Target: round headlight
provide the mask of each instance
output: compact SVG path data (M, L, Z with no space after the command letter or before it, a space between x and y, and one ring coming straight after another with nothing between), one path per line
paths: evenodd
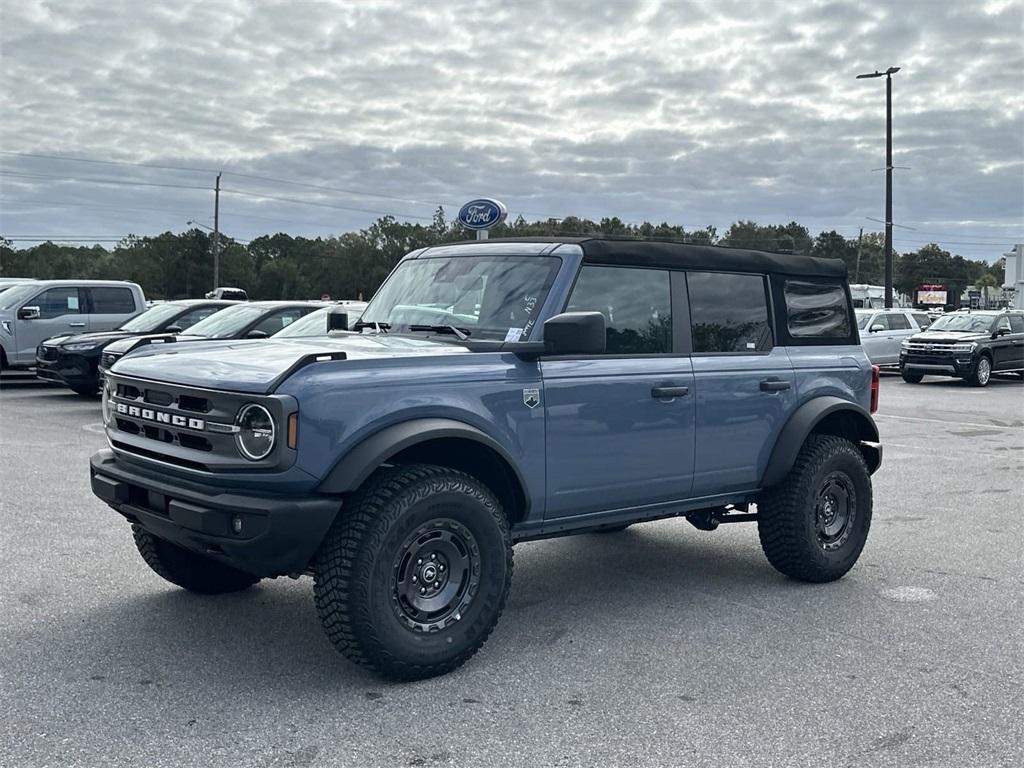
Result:
M275 445L275 425L272 417L268 410L260 405L251 403L242 407L236 418L236 425L240 428L236 435L236 443L241 453L249 460L258 461L269 455Z
M110 381L105 379L102 390L101 401L101 414L104 425L105 424L109 423L111 414L110 409L111 385Z

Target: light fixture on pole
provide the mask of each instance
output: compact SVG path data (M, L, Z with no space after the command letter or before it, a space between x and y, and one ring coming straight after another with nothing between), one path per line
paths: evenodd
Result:
M885 307L890 309L893 305L893 265L892 242L892 93L891 76L900 70L900 67L889 67L886 71L869 73L857 75L855 79L862 79L886 77L886 166L885 241Z

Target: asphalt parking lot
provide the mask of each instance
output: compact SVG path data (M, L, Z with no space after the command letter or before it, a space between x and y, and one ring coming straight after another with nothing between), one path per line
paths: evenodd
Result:
M857 567L842 581L818 587L789 581L769 568L752 525L724 526L714 533L699 532L680 519L641 525L615 535L593 535L518 545L511 601L494 635L469 665L447 677L406 685L387 684L349 664L333 650L319 627L308 581L271 580L246 593L204 599L174 588L146 569L133 547L127 524L90 494L87 457L103 444L98 403L30 380L0 383L0 521L3 577L0 602L0 765L7 766L705 766L1018 766L1024 763L1024 557L1020 543L1024 493L1024 382L997 379L984 391L937 378L916 387L885 375L878 421L887 455L875 483L875 517L867 548Z

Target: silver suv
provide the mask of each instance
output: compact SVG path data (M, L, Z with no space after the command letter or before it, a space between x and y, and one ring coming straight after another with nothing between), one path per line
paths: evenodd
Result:
M862 346L872 364L882 366L898 366L900 358L901 342L926 329L932 323L927 312L900 308L889 309L855 309Z
M18 285L0 293L0 363L3 367L26 368L35 364L37 345L50 336L114 329L146 309L144 293L139 285L124 281L100 280L42 280Z

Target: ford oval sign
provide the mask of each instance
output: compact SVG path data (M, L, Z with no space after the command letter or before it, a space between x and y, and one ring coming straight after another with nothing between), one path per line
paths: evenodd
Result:
M472 230L487 230L503 222L507 215L507 209L504 204L499 201L488 198L481 198L469 202L462 206L458 215L459 222L465 227Z

